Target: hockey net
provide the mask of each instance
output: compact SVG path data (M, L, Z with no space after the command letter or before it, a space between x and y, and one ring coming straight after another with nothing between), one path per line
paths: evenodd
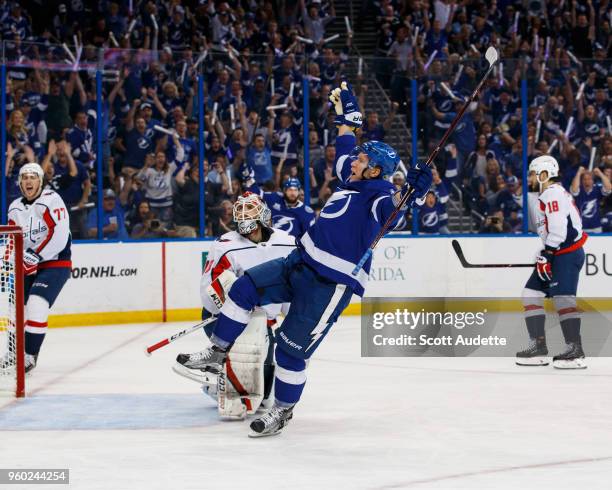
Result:
M5 395L21 397L25 395L24 377L24 325L23 242L23 235L20 227L14 226L0 226L0 257L1 261L0 274L0 395Z

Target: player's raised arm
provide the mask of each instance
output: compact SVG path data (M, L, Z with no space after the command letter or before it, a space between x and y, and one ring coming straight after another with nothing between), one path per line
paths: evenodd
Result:
M343 182L347 182L352 173L351 169L350 160L351 152L356 146L356 138L353 132L362 125L362 115L360 111L357 99L353 93L350 85L346 82L342 82L341 87L333 90L328 98L333 105L336 113L335 123L338 128L338 135L336 139L336 160L334 168L335 175Z

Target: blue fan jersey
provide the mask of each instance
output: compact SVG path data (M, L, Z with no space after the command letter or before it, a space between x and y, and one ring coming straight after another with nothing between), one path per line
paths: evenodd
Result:
M309 206L305 206L303 202L299 201L297 205L293 207L288 207L281 192L264 192L255 184L248 188L249 191L259 194L271 211L272 217L273 227L284 231L297 238L303 235L306 230L314 223L315 219L314 211Z
M595 184L589 193L587 192L581 184L579 194L574 194L574 198L582 219L583 229L588 230L596 230L602 226L600 207L600 203L602 198L608 195L601 184Z
M363 296L371 265L371 257L355 277L351 273L395 207L391 196L397 191L390 182L382 179L366 180L350 182L352 158L348 155L356 145L355 135L349 134L336 137L336 153L335 174L341 182L337 189L328 200L316 221L298 241L305 262L320 275L337 283L344 284L352 288L357 295ZM397 223L398 217L392 227Z

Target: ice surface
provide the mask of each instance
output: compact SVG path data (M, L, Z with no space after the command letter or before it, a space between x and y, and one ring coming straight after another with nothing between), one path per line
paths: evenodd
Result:
M89 489L344 489L610 489L612 482L612 358L591 358L586 371L561 372L548 368L518 368L510 358L414 358L364 359L360 357L359 319L346 317L336 325L309 365L307 386L290 425L280 437L247 439L248 422L219 422L214 407L193 382L175 375L170 368L177 353L201 349L204 336L196 333L146 358L143 348L188 325L184 323L50 329L36 369L27 382L30 396L23 400L0 399L0 468L71 468L71 488Z

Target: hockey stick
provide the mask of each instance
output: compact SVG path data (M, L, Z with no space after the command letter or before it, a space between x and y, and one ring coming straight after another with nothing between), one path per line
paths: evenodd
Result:
M535 264L473 264L469 263L466 259L459 243L457 240L452 240L452 246L461 264L465 268L507 268L518 267L523 268L528 267L530 268L535 267Z
M177 333L146 348L145 354L150 357L153 352L177 340L182 337L202 328L216 320L216 317L212 317L198 324L178 332Z
M499 55L496 49L491 46L486 50L485 57L489 64L489 68L478 84L469 98L457 114L444 134L436 147L430 155L425 163L427 165L431 165L439 152L462 118L469 105L475 100L494 67L499 60ZM379 241L386 233L402 208L410 198L414 192L414 188L410 188L402 198L399 203L384 224L377 235L352 272L352 276L357 276L359 272L365 263L372 255L374 249Z

